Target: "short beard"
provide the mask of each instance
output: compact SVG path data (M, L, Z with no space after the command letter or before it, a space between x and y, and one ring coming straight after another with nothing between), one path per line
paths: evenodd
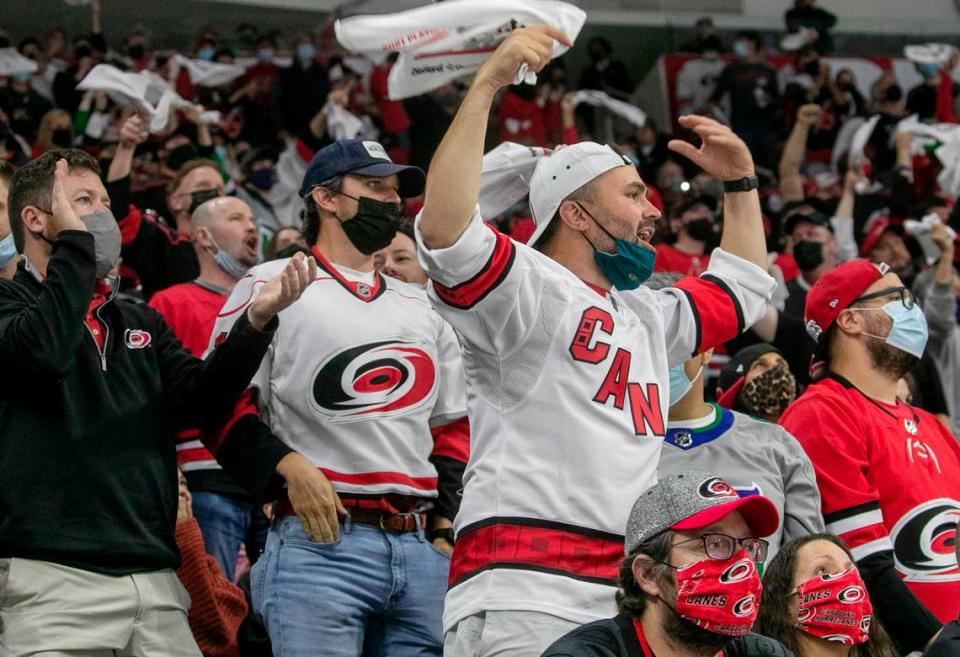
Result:
M883 338L868 337L867 348L872 367L879 372L892 378L898 380L913 369L919 363L919 358L887 343ZM877 330L879 322L870 327L870 332L875 335L879 335Z
M675 584L666 591L668 599L674 599L673 604L669 604L662 598L661 602L669 608L665 610L662 630L665 637L679 648L706 656L715 655L726 646L732 637L704 630L685 618L681 617L675 609L676 599Z

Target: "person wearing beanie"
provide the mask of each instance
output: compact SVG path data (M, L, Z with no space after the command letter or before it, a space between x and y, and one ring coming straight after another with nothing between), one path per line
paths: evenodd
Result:
M923 649L944 623L956 617L960 603L960 588L952 546L960 503L960 445L934 415L896 399L897 383L923 355L928 333L926 319L910 292L886 264L857 259L843 264L821 277L806 297L805 328L817 344L814 383L785 412L779 422L801 442L816 471L827 531L836 534L849 546L866 583L877 615L902 653Z
M732 358L721 367L716 392L717 403L722 407L750 415L771 422L777 422L782 413L796 398L796 381L782 352L771 344L759 343L741 349L734 354Z

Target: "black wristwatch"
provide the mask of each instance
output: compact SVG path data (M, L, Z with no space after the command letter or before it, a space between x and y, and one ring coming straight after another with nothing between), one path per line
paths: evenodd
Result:
M737 180L729 181L724 181L724 192L726 193L747 192L759 188L759 180L756 175L752 175Z
M432 535L434 540L438 539L442 539L448 542L452 545L455 543L454 529L447 527L449 528L433 529Z

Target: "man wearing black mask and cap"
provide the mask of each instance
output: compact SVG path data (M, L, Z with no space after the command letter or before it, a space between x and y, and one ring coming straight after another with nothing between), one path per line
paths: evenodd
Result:
M825 273L838 264L838 245L834 230L828 217L805 202L786 213L783 225L786 240L785 249L793 255L799 272L796 278L788 281L786 285L789 295L786 303L785 310L802 317L807 290Z
M299 193L306 207L302 233L318 263L318 277L302 311L280 318L290 332L278 337L252 384L250 404L240 414L262 413L276 437L289 446L296 444L332 485L331 493L323 502L325 520L316 523L296 514L285 494L277 502L264 553L252 570L254 612L262 617L276 653L296 657L371 655L439 655L442 649L441 613L452 551L451 522L459 508L461 480L469 448L464 383L459 344L452 329L431 306L424 290L376 272L374 253L390 244L397 232L402 200L422 193L426 176L421 169L392 163L382 145L374 141L340 140L319 150L308 165ZM286 265L283 259L256 266L235 286L212 332L215 344L260 292L260 280Z

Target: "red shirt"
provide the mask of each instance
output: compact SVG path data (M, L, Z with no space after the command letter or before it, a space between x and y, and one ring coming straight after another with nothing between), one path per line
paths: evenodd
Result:
M543 111L535 99L526 100L508 90L502 96L499 108L499 128L501 141L510 141L528 145L546 147L546 124Z
M916 597L943 623L956 618L960 607L960 578L953 543L960 514L960 445L934 415L903 403L890 405L869 398L845 379L833 375L809 388L782 416L779 423L797 438L812 461L816 474L827 531L838 535L849 546L857 562L877 552L893 551L896 570Z
M710 255L692 255L684 253L667 244L658 244L656 248L656 258L654 272L675 272L686 275L697 276L706 271L710 259Z
M169 287L156 293L150 300L149 305L161 314L176 336L193 355L200 357L207 349L216 318L226 300L229 290L215 291L194 282L190 282Z

